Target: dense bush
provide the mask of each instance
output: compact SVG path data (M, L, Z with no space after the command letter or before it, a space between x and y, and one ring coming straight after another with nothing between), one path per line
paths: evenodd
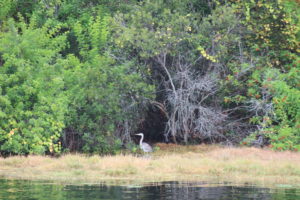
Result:
M64 127L64 116L67 111L67 104L68 100L63 93L64 83L61 71L57 65L57 60L61 58L59 53L65 45L66 36L62 34L54 38L52 37L59 29L55 27L51 28L46 25L38 29L33 18L28 25L20 17L20 22L16 22L10 18L4 25L0 38L0 52L1 56L0 79L0 119L0 134L1 153L6 154L10 153L19 154L26 154L30 153L39 154L47 152L60 152L61 146L59 139Z
M33 13L23 13L26 18L12 12L12 15L17 17L16 21L8 17L3 23L0 36L1 74L0 80L1 90L0 112L1 120L0 138L1 154L29 154L60 153L63 147L63 151L76 150L91 153L113 153L119 149L125 140L130 140L129 131L133 131L131 127L116 131L116 127L122 127L125 123L130 123L138 117L141 109L139 104L146 98L152 98L152 85L145 84L143 79L134 69L133 63L129 62L118 63L115 59L106 52L108 32L107 27L109 16L102 6L95 5L90 12L87 11L89 3L67 2L54 1L47 4L41 0ZM75 11L82 5L84 13ZM30 19L29 24L25 23L26 19ZM64 17L69 13L70 17Z
M251 34L249 34L249 39L246 44L253 49L256 60L256 66L252 71L250 76L247 76L247 85L248 87L246 96L252 97L252 108L255 113L250 122L257 125L257 131L250 137L255 138L261 136L267 139L271 147L280 150L300 150L299 147L300 142L299 138L300 134L299 127L299 108L300 104L299 97L299 72L300 66L299 59L299 16L300 12L299 7L295 1L259 1L259 3L247 2L238 8L244 12L244 23ZM253 143L246 138L246 143Z
M164 136L166 141L190 143L211 142L241 143L247 145L268 145L277 150L300 150L300 51L300 15L299 2L295 0L234 0L230 1L216 0L174 0L143 1L49 0L26 1L16 0L0 0L0 154L55 154L65 151L80 151L88 153L117 153L125 143L132 143L131 134L140 129L146 118L154 107L166 118Z

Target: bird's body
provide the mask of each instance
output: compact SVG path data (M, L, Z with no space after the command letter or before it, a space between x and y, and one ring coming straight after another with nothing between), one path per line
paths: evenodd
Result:
M143 142L144 143L140 144L140 148L145 152L152 152L153 151L151 146L147 143Z
M148 153L153 151L152 147L147 143L143 142L144 136L144 134L142 133L138 133L140 134L135 134L141 136L140 142L139 143L140 147L144 152Z

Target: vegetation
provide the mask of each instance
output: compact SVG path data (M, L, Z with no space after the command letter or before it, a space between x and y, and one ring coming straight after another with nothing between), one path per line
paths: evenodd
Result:
M145 0L112 1L104 0L0 0L0 156L37 154L42 155L56 155L66 152L80 152L92 154L118 154L124 147L136 152L134 133L142 130L149 142L167 142L187 144L216 143L252 146L267 146L279 151L285 150L300 151L300 6L298 0L159 0L155 1Z
M90 157L82 154L68 154L57 158L42 156L30 156L26 157L18 156L14 156L7 158L0 158L0 176L4 178L15 179L40 180L50 180L63 183L98 183L103 181L114 184L123 182L128 183L139 183L163 181L195 181L201 179L201 181L226 182L256 184L267 186L279 184L290 184L294 186L299 186L300 176L300 154L293 152L277 152L254 148L222 148L215 146L200 145L196 146L185 146L160 144L160 150L153 154L151 159L144 157L139 157L131 155L101 156L95 155Z

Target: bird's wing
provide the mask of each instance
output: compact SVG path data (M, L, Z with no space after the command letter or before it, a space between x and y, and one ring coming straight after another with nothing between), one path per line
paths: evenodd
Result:
M153 151L151 146L147 143L144 143L143 141L142 146L143 150L146 152L152 152Z

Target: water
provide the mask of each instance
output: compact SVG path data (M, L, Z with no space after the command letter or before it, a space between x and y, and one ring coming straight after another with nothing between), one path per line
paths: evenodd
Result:
M235 186L228 184L208 184L199 182L195 183L166 182L142 186L133 185L129 186L123 186L95 185L67 185L32 181L1 180L0 178L0 199L3 200L56 200L67 200L65 199L76 200L105 199L105 200L126 199L134 200L135 199L145 199L154 200L158 199L171 200L182 200L186 199L191 200L196 199L200 200L204 199L215 200L213 199L222 200L285 200L300 200L300 188L294 188L287 185L283 185L272 188L263 188L246 185L240 186Z

